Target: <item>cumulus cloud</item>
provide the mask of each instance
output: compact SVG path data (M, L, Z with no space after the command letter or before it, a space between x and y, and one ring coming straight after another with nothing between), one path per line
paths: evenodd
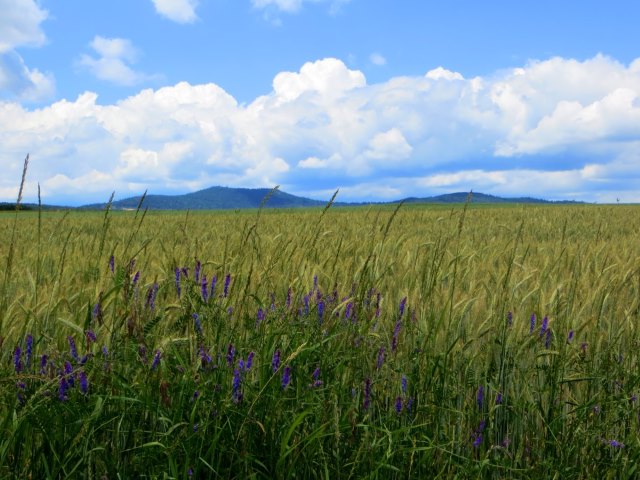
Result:
M124 86L132 86L154 78L155 77L137 71L132 68L138 58L138 52L128 39L116 38L107 38L100 36L95 36L90 45L97 55L96 57L87 54L83 54L78 61L79 66L86 69L98 79Z
M46 37L40 25L48 16L47 12L41 8L35 0L0 0L0 32L0 54L8 52L19 46L40 46L45 42Z
M183 24L192 23L198 19L195 11L198 4L198 0L152 0L152 1L157 12L161 15L175 22Z
M115 104L99 105L96 94L88 92L71 101L60 101L39 109L28 109L15 102L0 103L0 166L5 173L0 181L0 195L10 195L18 178L25 151L32 152L31 177L41 182L45 198L70 203L104 200L114 188L120 198L148 190L155 193L183 192L215 185L254 187L280 185L284 191L326 199L339 186L342 200L385 199L473 190L502 195L613 201L618 197L627 202L636 198L640 175L640 60L625 65L603 55L583 61L554 58L500 71L484 77L467 78L443 67L431 68L422 76L392 78L384 82L368 84L362 72L348 68L341 60L330 58L304 64L298 71L276 74L271 91L243 105L216 84L192 85L185 82L158 89L146 89ZM102 57L131 59L128 44L108 41L95 46ZM28 184L26 194L33 193L36 184Z
M20 100L33 101L43 100L53 96L55 89L55 81L52 75L40 72L38 69L29 69L25 64L21 56L13 51L11 51L0 55L0 97L3 96L1 92L6 92L4 96L16 98Z

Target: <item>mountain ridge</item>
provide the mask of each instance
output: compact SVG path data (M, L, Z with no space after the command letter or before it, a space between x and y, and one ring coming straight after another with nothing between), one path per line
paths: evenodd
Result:
M328 202L290 194L277 189L259 188L241 188L214 186L194 192L176 195L163 195L153 194L144 196L142 207L154 210L214 210L259 208L262 204L266 208L296 208L325 206ZM334 202L335 206L385 205L398 203L403 201L407 204L429 203L434 204L465 203L469 192L455 192L436 196L420 197L411 197L390 201L352 202ZM567 204L580 204L585 202L569 201L553 201L528 197L520 197L508 198L481 193L472 193L471 203L492 203ZM117 200L112 202L111 208L115 210L126 210L138 208L143 197L139 195ZM77 208L87 210L104 209L108 203L97 203L82 206Z

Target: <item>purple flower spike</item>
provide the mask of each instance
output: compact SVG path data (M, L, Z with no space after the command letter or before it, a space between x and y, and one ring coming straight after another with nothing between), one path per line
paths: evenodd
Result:
M405 375L403 375L401 379L401 389L403 394L406 394L407 390L407 379Z
M95 333L91 330L87 330L86 332L85 330L85 335L87 343L87 346L90 346L92 342L93 343L97 341L97 337Z
M252 350L248 355L247 360L245 366L245 368L247 371L251 369L253 361L255 354Z
M265 320L265 314L262 308L259 308L257 312L256 326L258 326L261 322Z
M398 338L401 327L401 322L402 321L398 320L395 325L392 340L392 350L394 353L397 349L398 342Z
M473 443L473 447L475 448L479 448L480 444L481 445L483 438L482 434L476 434Z
M16 373L20 373L23 369L23 365L21 359L22 352L20 347L18 346L17 345L14 351L13 358L14 368Z
M625 446L624 444L614 439L613 439L608 442L611 447L616 448L624 448Z
M153 361L151 366L151 370L155 370L159 365L161 357L161 352L160 350L156 350Z
M72 358L77 361L79 360L79 356L77 350L75 342L72 336L67 337L70 348L70 353Z
M181 294L180 274L181 274L180 268L176 267L175 270L175 284L178 298L180 298Z
M109 268L112 274L113 273L114 273L115 262L114 255L112 254L109 259Z
M541 337L546 333L548 326L548 318L546 315L543 319L542 324L540 330L540 337Z
M70 387L65 377L63 376L62 375L59 382L58 397L60 401L64 401L68 400L67 393Z
M150 288L147 293L146 301L146 305L150 310L154 310L155 308L155 302L159 287L157 283L154 283Z
M403 314L404 315L407 298L408 297L404 297L401 301L400 303L399 310L399 318L402 318Z
M45 375L48 362L48 357L46 354L42 354L40 358L40 373L41 375Z
M383 366L385 358L385 349L384 347L380 347L377 357L376 367L378 370Z
M228 295L229 287L231 280L231 274L227 274L225 277L225 281L224 285L223 296L224 297L226 298Z
M502 399L503 397L501 392L499 392L498 391L495 402L497 406L498 405L502 404Z
M235 349L233 345L234 344L229 344L228 346L226 358L227 364L230 368L233 365L235 356Z
M324 313L325 305L324 301L320 301L318 304L318 321L321 323L323 321L323 317Z
M403 406L403 400L401 396L397 396L395 402L395 409L397 414L399 414L402 412Z
M313 289L312 292L316 291L318 288L318 279L317 275L314 275Z
M88 392L88 381L86 373L83 371L81 371L78 376L79 376L80 388L82 394L86 395Z
M484 402L484 387L480 384L477 391L476 399L477 403L479 409L482 409Z
M290 366L286 366L283 372L282 377L282 389L286 389L290 383L291 377L291 370Z
M238 404L242 401L243 397L242 390L241 391L242 382L241 371L235 368L232 383L232 397L234 404Z
M208 299L208 285L206 275L202 274L201 285L201 292L202 298L204 303L207 303Z
M536 323L536 318L535 313L532 313L530 320L530 335L534 331Z
M550 346L552 338L552 331L553 330L549 329L546 331L545 348L547 348L547 350Z
M33 336L29 333L26 338L26 343L25 360L26 368L29 369L31 365L31 361L33 350Z
M280 366L280 351L279 349L274 352L272 359L272 372L275 373L278 369Z
M574 331L572 330L570 330L567 337L567 343L571 343L574 337Z
M134 276L132 282L134 287L136 286L139 281L140 277L140 271L137 271Z
M200 319L198 314L193 312L192 317L194 320L194 327L198 335L202 336L203 332Z
M508 327L512 327L513 321L513 315L511 311L510 310L507 314L507 325Z
M287 309L289 309L291 305L292 290L291 287L289 287L287 293L286 299L286 303L285 304Z
M99 320L101 319L103 314L100 301L98 301L94 306L92 310L92 318L95 320Z
M209 298L214 298L214 296L217 280L217 275L215 275L211 278L210 293Z
M304 314L307 315L309 314L309 302L310 300L309 295L305 295L303 300L304 302Z

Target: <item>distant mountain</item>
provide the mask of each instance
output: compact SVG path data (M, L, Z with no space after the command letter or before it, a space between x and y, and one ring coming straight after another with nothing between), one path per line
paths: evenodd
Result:
M181 195L146 195L142 207L154 210L202 210L258 208L272 189L262 188L252 189L242 188L212 187L203 190ZM326 202L296 196L276 190L264 205L268 208L287 208L324 206ZM117 210L136 209L140 202L142 196L136 196L112 202L112 208ZM80 207L84 209L103 209L107 204L95 204Z
M146 195L142 207L154 210L205 210L258 208L271 190L266 188L251 189L247 188L231 188L217 186L186 194L178 195ZM292 195L276 189L264 205L268 208L282 208L315 207L324 206L328 202ZM555 202L527 197L506 198L480 193L472 193L472 203L531 203L538 204L561 203L581 203L567 201ZM407 198L403 201L408 204L429 203L465 203L468 195L466 191L436 196L420 198L412 197ZM135 196L112 202L112 208L116 210L136 209L141 201L142 196ZM369 204L397 204L399 200L390 202L362 202L356 203L336 202L334 206L353 206ZM105 203L82 206L81 209L102 209L106 207Z

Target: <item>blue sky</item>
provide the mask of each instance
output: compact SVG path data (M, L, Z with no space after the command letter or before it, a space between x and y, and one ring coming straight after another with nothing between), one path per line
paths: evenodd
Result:
M24 155L32 153L25 198L32 202L40 182L45 203L82 204L106 199L114 189L118 198L142 193L183 193L214 185L261 187L279 184L284 191L326 200L337 187L342 200L382 200L472 190L501 195L596 201L640 202L640 39L634 19L640 18L640 1L513 1L267 0L113 0L109 2L0 0L0 187L0 201L15 200Z

